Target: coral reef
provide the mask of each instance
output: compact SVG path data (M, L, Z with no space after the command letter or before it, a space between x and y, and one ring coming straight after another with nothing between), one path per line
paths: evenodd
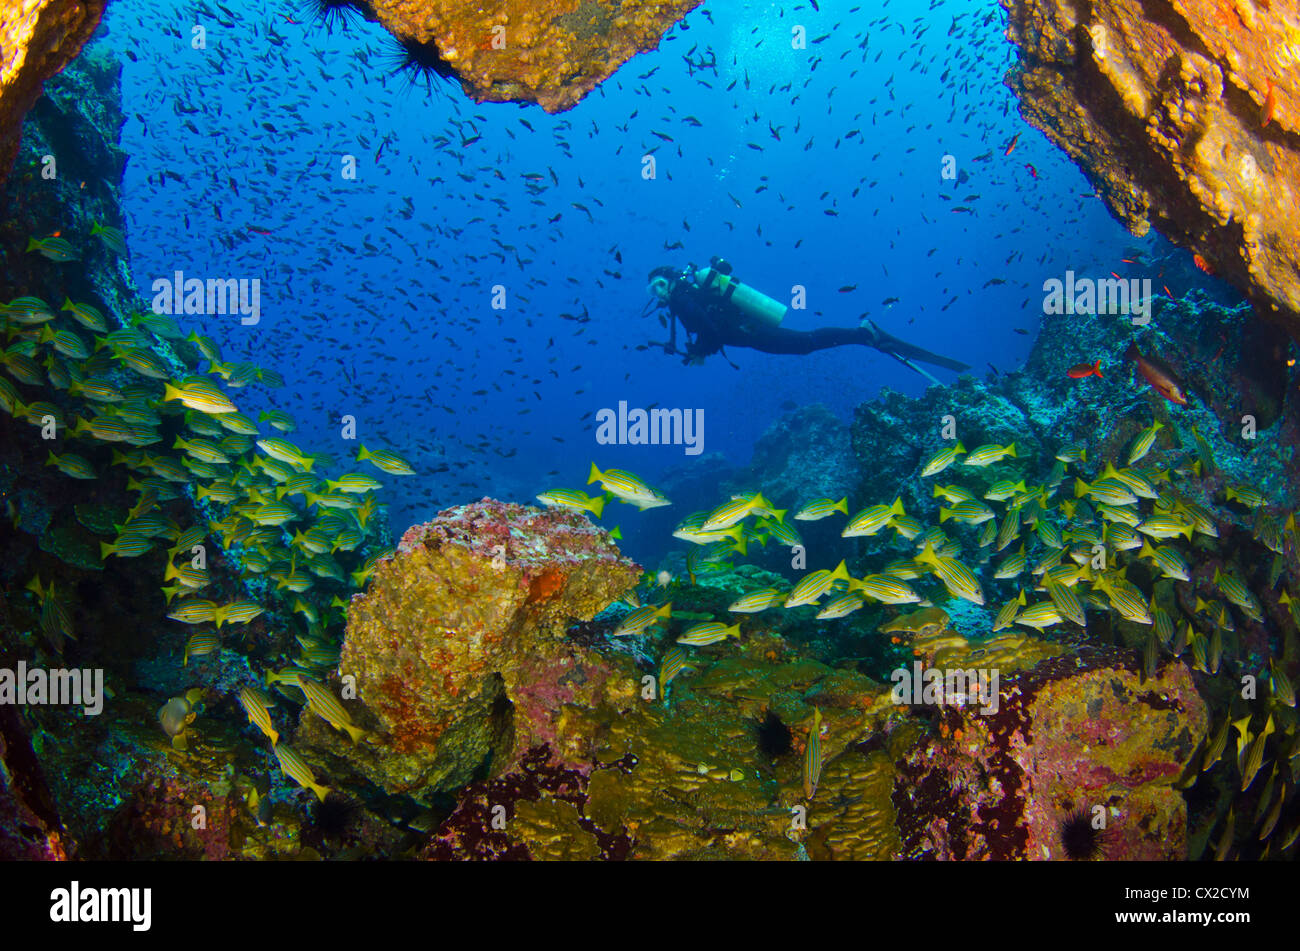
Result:
M1250 480L1274 499L1300 498L1300 471L1285 460L1300 442L1300 374L1289 368L1278 336L1251 319L1249 307L1228 308L1194 299L1156 301L1150 324L1140 330L1141 351L1155 354L1175 369L1194 405L1172 409L1123 364L1121 356L1135 332L1127 318L1045 317L1024 368L983 381L966 376L952 386L928 389L918 400L888 391L856 408L851 440L862 478L856 498L886 502L901 493L908 511L931 505L910 476L939 443L944 416L954 416L957 436L969 449L986 442L1016 441L1019 461L1036 459L1045 472L1058 448L1074 444L1087 449L1089 459L1114 458L1152 418L1166 421L1185 450L1199 452L1197 433L1213 448L1207 490L1215 491L1225 479ZM1101 358L1104 378L1079 382L1066 376L1068 366ZM987 469L989 480L1007 477L1016 467L1007 462ZM1243 416L1254 419L1255 435L1243 438Z
M499 0L471 7L445 0L372 0L364 5L394 37L426 48L434 46L443 66L453 71L467 94L479 101L506 102L535 102L551 114L571 108L631 57L645 50L657 48L661 35L699 4L700 0L549 0L543 3Z
M1173 4L1136 0L1080 6L1055 0L1002 0L1009 16L1008 34L1021 56L1006 81L1020 98L1022 115L1079 164L1114 215L1140 236L1153 226L1177 244L1199 253L1207 270L1243 289L1263 315L1300 338L1300 223L1294 213L1300 176L1300 86L1297 82L1300 36L1294 6L1246 0L1177 0Z
M1085 646L1001 679L998 709L989 715L974 705L946 705L940 708L938 732L914 749L900 771L893 798L907 858L966 859L1069 858L1060 832L1064 822L1082 810L1105 827L1098 839L1105 859L1186 859L1187 814L1182 796L1173 786L1206 732L1207 712L1184 664L1169 664L1143 684L1133 653ZM988 660L968 658L971 667L988 665Z
M405 534L395 556L379 564L366 594L353 598L339 670L355 680L357 693L383 740L353 749L321 726L317 718L304 714L305 744L325 747L345 759L353 757L362 773L387 791L419 795L465 785L489 762L494 772L509 766L511 754L553 739L556 706L598 693L606 673L602 664L582 656L561 638L570 620L588 620L635 585L641 568L620 556L607 534L578 513L562 509L543 510L488 499L449 509Z
M565 730L590 742L586 760L558 765L548 747L535 747L512 772L465 789L458 806L423 853L428 858L555 858L588 857L653 859L792 858L801 855L803 840L816 838L822 856L888 857L897 839L891 836L893 817L887 794L894 774L888 758L859 751L856 744L889 733L898 710L889 703L889 690L863 676L799 658L779 638L761 634L747 640L736 655L701 655L691 661L698 673L674 679L668 699L641 693L640 674L627 663L617 663L619 679L637 690L594 705L565 706ZM800 765L814 703L824 712L824 785L812 805L804 805ZM790 732L787 748L773 749L760 737L760 725L769 715Z

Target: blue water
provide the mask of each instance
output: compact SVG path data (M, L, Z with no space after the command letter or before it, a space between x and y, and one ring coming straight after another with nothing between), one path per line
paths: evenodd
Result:
M524 501L545 488L583 485L590 461L631 469L652 481L667 468L692 462L680 446L597 447L592 415L619 402L705 410L704 450L744 465L758 436L791 404L824 403L845 419L883 387L919 394L926 381L874 350L852 347L797 358L734 350L697 368L639 344L664 336L654 318L640 318L650 267L727 256L738 276L784 300L795 283L808 288L809 309L789 312L784 326L854 325L866 314L896 335L965 360L979 372L1016 369L1028 352L1041 314L1042 282L1072 269L1105 277L1133 243L1061 152L1020 119L1003 77L1013 58L995 2L888 3L705 4L571 111L551 117L534 106L471 103L455 84L415 85L389 74L387 33L363 21L330 32L295 4L279 4L227 27L192 5L119 0L109 7L104 45L137 58L124 68L127 229L133 274L142 289L180 269L189 276L261 279L261 322L249 328L230 316L180 318L218 341L228 359L257 361L284 374L286 388L241 394L241 411L280 407L298 419L297 444L347 460L358 444L340 439L340 415L356 416L360 443L406 454L421 476L388 479L391 522L397 532L449 505L487 495ZM717 70L690 74L683 55L716 55ZM794 23L807 26L808 49L789 48ZM658 178L643 181L641 157L653 150ZM945 181L939 172L948 154L965 180ZM207 50L189 46L195 23L206 26ZM345 155L357 156L357 180L339 174ZM505 286L507 309L491 308L492 286Z

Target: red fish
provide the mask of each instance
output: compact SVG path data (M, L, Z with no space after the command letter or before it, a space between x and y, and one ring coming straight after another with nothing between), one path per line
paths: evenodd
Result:
M1183 389L1169 369L1153 358L1149 358L1141 354L1135 343L1131 343L1125 353L1125 358L1136 363L1138 371L1153 389L1166 399L1178 405L1187 406L1188 402Z
M1276 87L1270 78L1267 82L1267 90L1263 107L1261 127L1267 127L1270 122L1274 119L1277 107L1277 102Z
M1193 255L1193 262L1198 269L1207 274L1214 275L1214 269L1204 257L1198 253Z
M1022 134L1018 132L1010 141L1005 150L1004 155L1010 155L1015 148L1021 135Z
M1094 375L1100 378L1103 378L1100 368L1100 358L1094 364L1085 363L1080 363L1068 369L1067 374L1070 378L1077 379L1083 379Z
M1038 173L1034 165L1026 163L1024 167L1028 170L1031 175L1034 179L1038 179Z

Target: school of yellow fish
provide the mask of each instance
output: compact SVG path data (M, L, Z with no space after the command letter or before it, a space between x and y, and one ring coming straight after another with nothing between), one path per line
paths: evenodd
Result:
M984 585L1004 582L1015 590L991 620L993 633L1017 625L1041 632L1056 627L1083 636L1090 611L1149 627L1142 652L1143 676L1153 676L1163 657L1189 657L1194 670L1213 675L1225 664L1224 636L1235 631L1234 612L1254 622L1265 622L1259 598L1239 576L1221 567L1194 578L1192 565L1199 555L1218 559L1219 524L1243 524L1269 554L1268 587L1276 592L1287 570L1287 537L1293 554L1300 550L1295 514L1272 511L1261 493L1250 485L1227 483L1222 504L1211 511L1195 500L1196 484L1215 466L1206 441L1192 428L1193 456L1157 444L1166 425L1157 419L1134 438L1122 468L1109 462L1089 472L1084 448L1062 447L1043 482L1029 485L1015 443L982 445L968 452L959 441L940 447L920 468L919 479L938 503L938 525L927 526L904 509L901 499L869 505L851 515L847 498L809 500L790 517L760 492L735 495L710 512L693 513L672 534L693 545L686 558L687 576L728 569L755 544L803 545L793 522L844 517L843 538L880 538L873 556L883 560L879 572L855 578L841 559L835 568L812 570L790 588L773 587L747 593L728 606L730 615L754 615L773 608L814 608L809 620L842 619L868 604L932 606L931 597L942 595L984 606ZM1285 720L1289 754L1277 757L1264 798L1275 822L1292 783L1288 763L1300 750L1293 686L1275 660L1259 678L1270 685L1264 705L1242 716L1229 714L1238 738L1237 766L1246 790L1262 765L1264 742L1276 730L1275 715ZM633 473L592 465L589 482L598 482L604 493L594 497L566 488L541 494L538 500L600 515L613 498L642 508L669 504L668 498ZM713 619L690 625L675 638L677 645L704 647L742 636L742 624ZM632 599L633 610L614 632L617 637L642 633L673 618L672 604L654 605ZM1172 597L1156 597L1155 581L1194 586L1194 612L1185 617ZM1203 771L1213 768L1224 750L1229 719L1197 757ZM1289 640L1300 627L1300 600L1283 587L1277 601L1290 613ZM811 752L805 759L805 789L811 799L823 762ZM663 670L687 670L680 646L666 655ZM808 726L808 750L820 750L821 723ZM1245 673L1250 659L1238 656L1236 665ZM1252 733L1252 718L1266 721Z
M364 585L385 550L375 550L385 529L377 515L379 481L365 471L350 471L328 480L317 473L335 462L324 454L309 455L283 436L296 428L293 419L281 410L263 410L256 421L240 412L231 394L243 387L284 385L277 372L248 363L224 361L216 342L192 332L187 337L169 315L136 313L116 329L96 306L67 299L57 309L39 297L23 296L0 305L6 344L0 354L0 405L11 417L29 422L48 449L46 463L74 480L94 480L107 468L123 467L132 503L112 540L100 542L101 559L140 557L161 548L167 553L160 586L166 617L193 627L180 663L218 652L230 631L263 615L269 605L282 616L296 617L298 655L287 669L266 673L267 686L302 704L357 741L363 735L325 682L337 666L347 600ZM302 758L280 741L267 710L277 702L265 691L245 687L238 697L250 720L269 739L286 775L323 796ZM45 582L38 576L26 585L40 606L42 631L57 653L75 636L73 604L56 579ZM192 690L159 710L159 722L178 750L186 747L185 731L201 701ZM235 568L245 589L262 600L208 594L217 584L209 570L213 540L219 542L226 566ZM397 453L360 446L355 459L390 475L414 475L409 463ZM59 263L77 260L75 245L64 237L33 241L33 249ZM119 255L125 249L118 232L98 226L90 233ZM205 371L188 373L176 355L187 344ZM202 524L184 525L175 512L206 515ZM8 514L17 526L20 514L11 500Z

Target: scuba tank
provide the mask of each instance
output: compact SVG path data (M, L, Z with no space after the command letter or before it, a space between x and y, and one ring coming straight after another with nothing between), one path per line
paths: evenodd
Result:
M693 274L696 286L707 292L733 304L744 318L758 324L775 327L780 324L787 310L786 306L748 285L731 276L729 266L715 257L709 267L697 269ZM725 270L719 270L719 263Z

